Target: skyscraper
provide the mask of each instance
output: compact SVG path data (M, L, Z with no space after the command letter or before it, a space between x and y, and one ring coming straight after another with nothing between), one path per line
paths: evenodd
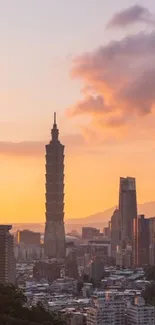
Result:
M145 219L145 216L143 215L139 215L139 216L135 218L133 222L134 223L133 232L134 230L133 247L133 262L135 266L144 266L149 264L149 254L150 236L149 225L150 219Z
M118 209L116 209L113 214L111 218L111 255L116 261L116 256L117 246L119 246L121 241L121 235L120 218L120 214Z
M44 243L45 255L49 258L65 258L65 241L64 218L64 145L61 144L59 140L59 131L57 127L56 120L56 113L54 113L54 123L52 128L51 133L52 138L49 144L46 145L46 217L45 234Z
M119 199L119 208L121 224L121 238L122 242L127 243L132 243L133 237L133 221L137 216L137 208L136 187L136 182L135 178L128 177L126 178L122 178L121 176L120 180Z
M0 283L6 284L4 283L10 283L14 284L15 282L15 263L14 254L13 237L9 232L9 231L12 227L13 226L5 225L0 225Z
M155 217L151 218L149 220L149 235L150 243L149 247L150 245L149 250L149 261L150 265L155 265Z

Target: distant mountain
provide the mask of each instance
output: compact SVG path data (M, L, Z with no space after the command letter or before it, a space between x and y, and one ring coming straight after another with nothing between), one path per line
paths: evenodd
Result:
M115 207L108 209L102 212L99 212L91 215L84 218L76 219L70 219L66 220L66 223L69 224L69 223L76 224L81 224L81 223L83 224L92 223L105 222L109 220L110 219L113 212L115 208Z
M70 219L66 220L66 229L74 229L80 231L81 227L84 226L89 226L96 227L100 229L104 229L102 228L105 227L110 219L116 207L115 207L108 209L103 212L100 212L81 219ZM151 217L155 216L155 201L151 202L148 202L141 204L138 205L138 214L143 214L147 217Z
M153 202L148 202L141 204L138 205L138 214L143 214L147 217L154 217L155 215L155 201L151 201Z
M69 219L65 220L65 224L66 232L70 232L72 230L76 230L81 233L82 226L89 226L98 228L102 230L107 224L111 217L113 212L116 208L114 207L101 212L99 212L91 215L84 218L76 219ZM143 214L147 217L151 217L155 216L155 201L151 202L148 202L141 204L138 205L138 214ZM34 231L37 231L44 232L44 223L40 223L36 224L14 224L13 226L13 230L14 232L18 230L26 229L30 229Z

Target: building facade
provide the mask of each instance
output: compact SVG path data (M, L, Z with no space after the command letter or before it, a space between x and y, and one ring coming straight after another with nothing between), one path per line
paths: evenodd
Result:
M136 266L142 266L149 265L149 256L150 236L150 226L149 228L150 219L145 219L145 216L143 215L139 215L138 217L134 219L133 224L134 224L133 229L134 229L133 244L133 264Z
M125 325L125 304L124 300L118 297L111 296L107 295L106 297L102 298L97 298L94 302L94 306L89 308L87 314L87 325Z
M120 180L119 199L119 209L121 224L121 241L125 244L132 243L133 237L133 221L137 216L137 207L136 186L136 182L135 178L128 177L126 178L122 178L121 176Z
M95 237L100 235L100 230L92 227L82 227L82 239L87 240L93 239Z
M50 261L41 261L35 262L34 268L33 271L33 275L36 280L39 281L42 279L46 279L49 283L51 283L55 280L61 277L61 272L65 269L64 260L53 259Z
M155 310L154 306L152 306L146 305L144 299L141 297L136 297L135 300L134 304L129 304L128 308L127 309L127 325L154 325L155 319Z
M149 235L150 239L149 250L149 264L151 265L155 265L155 217L151 218L149 220Z
M15 268L14 249L14 242L13 237L10 233L9 230L11 230L12 226L6 225L0 225L0 283L4 283L3 284L7 283L14 284L15 282L15 276L16 276L15 272Z
M121 241L121 227L120 218L120 214L118 209L116 209L113 214L111 218L111 255L116 261L117 246L119 246Z
M21 230L17 231L16 240L17 244L34 245L40 245L41 236L40 233L31 231L29 230L24 230L20 231Z
M61 144L59 140L59 131L57 127L56 120L56 113L54 113L54 121L53 128L51 132L52 138L50 142L46 147L46 221L45 230L44 245L45 253L46 257L51 258L65 258L65 240L64 217L64 145Z

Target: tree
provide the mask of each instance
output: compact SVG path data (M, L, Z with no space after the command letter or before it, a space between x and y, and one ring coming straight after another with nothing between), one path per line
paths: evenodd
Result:
M56 313L50 313L44 309L44 307L40 304L39 304L35 307L33 307L30 309L24 306L26 302L26 298L21 290L11 285L4 285L0 284L0 324L3 325L35 325L39 324L44 325L63 325L65 324L65 320L60 317L60 315Z

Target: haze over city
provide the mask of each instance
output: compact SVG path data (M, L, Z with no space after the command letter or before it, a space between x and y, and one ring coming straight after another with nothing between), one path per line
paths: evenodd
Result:
M155 44L155 4L153 0L140 2L120 0L107 2L89 0L73 2L69 0L63 4L61 0L8 1L0 1L1 6L0 19L1 41L0 80L1 92L0 96L1 114L0 126L1 130L0 153L1 165L0 169L1 223L30 222L45 222L45 144L48 143L53 122L53 112L57 111L57 123L60 130L60 138L65 146L65 219L81 218L112 207L118 205L118 189L120 176L136 176L138 199L139 203L154 201L155 185L155 170L154 166L155 158L154 130L155 120L154 108L155 98L155 71L154 66Z

